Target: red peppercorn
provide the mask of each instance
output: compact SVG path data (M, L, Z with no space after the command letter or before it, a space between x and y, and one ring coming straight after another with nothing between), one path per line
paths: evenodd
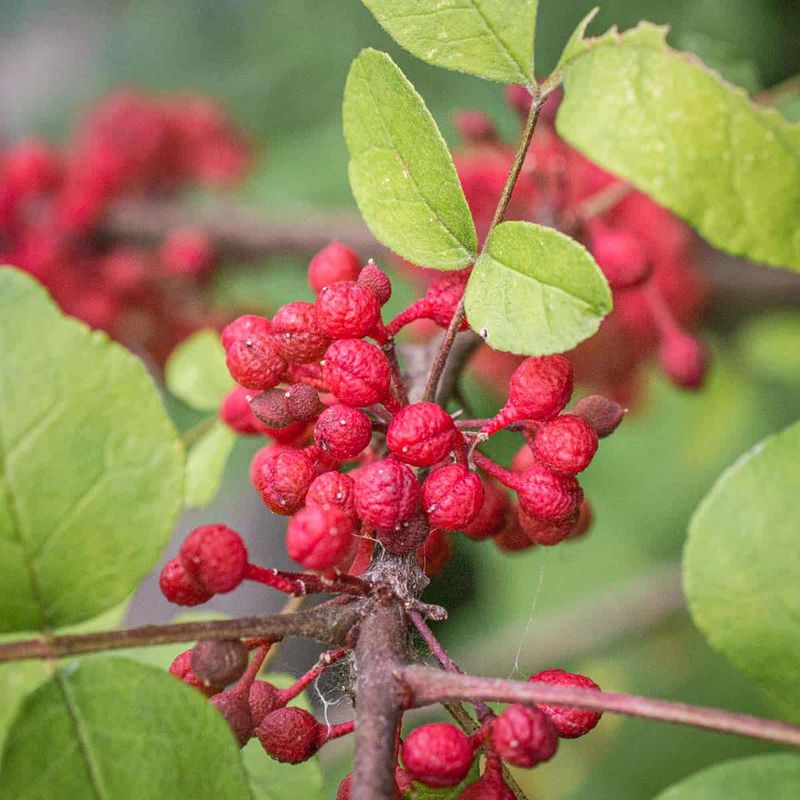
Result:
M330 343L330 338L320 330L314 305L303 301L296 301L287 304L278 309L272 318L272 332L278 341L283 358L290 363L311 363L320 359Z
M576 522L567 537L569 540L577 539L585 535L591 527L593 520L593 512L592 507L588 500L584 498L579 510L578 518Z
M528 768L552 758L558 748L558 733L546 714L537 709L519 705L510 705L491 723L490 740L493 750L505 761L514 766Z
M190 227L185 227L170 231L159 252L159 256L166 272L171 275L198 278L204 275L212 266L214 257L212 244L207 233L202 229Z
M613 229L597 224L591 228L591 251L612 289L625 289L641 284L650 276L652 269L646 258L644 250L636 236L624 230Z
M504 526L494 537L494 542L501 551L508 553L519 552L531 548L535 543L529 538L521 526L517 517L516 508L511 508L507 514Z
M378 347L360 339L343 339L332 343L325 353L323 374L325 382L331 391L341 402L354 407L370 405L384 401L389 394L391 379L390 367L385 355Z
M428 577L438 574L446 567L452 557L452 542L449 534L442 531L432 531L417 552L418 563Z
M261 468L269 464L270 466L281 452L293 451L296 449L286 445L276 444L271 444L259 449L254 455L251 461L249 473L250 480L254 488L258 491Z
M390 279L371 259L358 275L357 283L370 289L375 295L380 305L383 306L391 298L392 290L392 285Z
M589 465L598 447L598 437L594 428L582 418L568 414L563 414L543 424L535 435L533 448L537 459L555 473L577 474Z
M556 522L567 517L578 509L583 497L582 489L574 476L556 474L540 464L535 464L520 475L517 491L520 504L526 513L539 519Z
M427 518L423 512L416 512L411 518L389 530L378 530L375 535L387 551L399 555L405 555L416 551L426 540L430 531L430 526Z
M225 396L220 407L220 419L230 428L237 433L244 435L255 435L262 433L262 427L251 409L250 398L254 395L254 391L237 386Z
M335 241L318 252L310 261L308 271L308 282L314 292L318 293L326 286L341 281L353 281L358 278L361 267L361 262L356 252L339 242Z
M315 442L324 452L337 461L342 461L355 458L369 445L372 437L372 425L370 419L362 411L343 404L338 404L329 407L320 414L314 429Z
M271 683L261 680L255 680L252 684L249 691L249 703L255 728L259 726L264 717L285 705L279 689Z
M388 458L367 465L360 469L355 479L355 503L358 516L368 525L379 530L389 531L395 528L411 518L418 509L420 497L420 487L416 477L410 468L392 458Z
M244 746L253 735L254 728L253 721L248 702L235 691L229 690L215 695L211 698L211 702L224 717L240 747Z
M399 409L395 414L387 430L386 441L388 448L398 460L417 466L425 467L433 465L444 459L453 448L457 433L452 417L440 406L431 402L419 402Z
M274 387L280 382L286 370L286 364L282 356L278 345L274 338L258 334L251 334L247 338L234 341L227 350L226 364L231 375L238 384L250 389L266 390Z
M305 500L306 505L323 505L328 504L339 507L351 520L355 524L357 517L355 506L355 483L351 475L335 471L330 471L317 476L310 485Z
M451 464L432 471L423 483L422 490L423 507L432 526L450 531L459 530L476 518L484 499L483 486L479 476L461 464Z
M484 773L484 775L477 781L464 788L458 796L458 800L516 800L516 796L503 779L501 774L496 774Z
M706 353L700 342L690 335L680 332L672 332L662 340L659 350L659 359L662 369L673 382L680 386L692 389L699 388L703 383L706 371Z
M459 729L449 723L431 723L417 728L409 734L402 746L402 759L406 770L413 779L431 788L441 788L455 786L466 777L474 759L474 748L469 738Z
M556 521L545 520L534 517L526 513L524 509L520 506L517 513L520 526L531 541L541 546L554 546L570 536L578 521L579 513L577 509L563 519Z
M248 553L240 535L223 524L200 526L187 536L180 549L179 558L189 574L210 593L226 593L237 587L244 577L248 561Z
M213 595L188 573L180 560L176 558L166 563L160 574L159 585L162 593L167 600L178 605L187 606L195 606L205 602Z
M507 492L492 480L482 480L484 499L476 517L469 523L461 528L462 532L469 538L477 541L486 539L491 537L501 530L505 523L505 518L510 507L510 503Z
M256 487L264 502L273 512L285 515L291 515L297 512L303 505L308 488L315 476L315 470L310 460L304 452L295 448L283 447L264 459L255 477Z
M307 569L318 570L325 570L333 567L347 556L353 544L354 527L350 517L337 506L327 504L323 505L309 505L297 512L290 521L287 529L286 544L288 555Z
M537 706L547 715L561 738L577 738L584 735L596 726L602 716L602 712L598 712L569 707L545 705ZM600 687L588 677L578 674L571 673L558 669L552 669L536 673L528 679L532 682L541 682L554 685L575 687L600 691Z
M380 328L380 305L374 291L353 281L343 281L323 287L318 296L315 307L319 327L330 339L359 339L375 333Z
M272 326L270 320L262 316L252 315L245 315L237 318L227 325L221 332L221 340L223 347L226 351L234 342L243 340L253 335L265 336L269 334Z
M301 763L312 757L319 747L319 724L309 712L296 707L289 707L276 710L264 717L255 732L265 752L274 759L281 762L293 764Z

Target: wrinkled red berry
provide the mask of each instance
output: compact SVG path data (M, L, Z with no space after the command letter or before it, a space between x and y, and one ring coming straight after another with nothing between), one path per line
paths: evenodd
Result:
M573 386L573 374L571 365L565 357L560 355L544 356L526 358L512 374L509 385L509 404L524 418L540 421L548 420L560 413L571 397Z
M324 505L328 504L339 507L355 524L357 517L355 506L355 482L350 475L336 471L330 471L317 476L310 485L305 500L306 505Z
M583 491L574 476L556 474L540 464L534 464L520 476L517 491L520 504L527 514L543 520L554 521L562 520L577 510L583 498Z
M547 715L561 738L577 738L584 735L596 726L602 716L602 712L592 711L569 707L544 705L537 706ZM578 674L571 673L558 669L552 669L536 673L528 679L532 682L541 682L555 685L575 687L600 691L600 687L588 677Z
M245 435L253 435L262 433L258 418L253 413L249 400L254 394L252 390L237 386L228 393L223 400L220 409L220 419L230 428L237 433Z
M378 530L376 536L387 551L399 555L405 555L413 552L422 546L430 533L430 525L424 513L418 512L409 519L389 530Z
M545 466L557 473L576 474L585 469L591 461L598 447L598 437L594 428L582 418L568 414L563 414L543 424L535 435L533 449L538 460Z
M331 340L320 330L314 305L303 301L296 301L284 305L275 312L272 321L272 332L278 341L283 358L290 363L309 363L321 359Z
M280 452L286 452L295 451L295 448L280 444L270 444L259 449L254 455L251 461L249 473L250 480L254 488L258 491L261 469L266 465L272 465Z
M337 461L342 461L355 458L369 445L372 435L372 425L370 419L362 411L343 404L338 404L329 407L320 414L314 429L315 442L324 452Z
M446 567L452 557L452 542L449 534L442 531L432 531L417 552L418 563L428 577L438 574Z
M243 747L253 735L254 728L253 721L248 702L235 691L225 691L212 697L211 702L224 717L240 746Z
M204 686L221 689L239 679L244 672L248 664L248 648L239 638L229 640L209 640L199 641L191 651L191 666L194 673L202 682Z
M494 542L501 551L508 553L519 552L531 548L535 543L529 538L519 523L516 508L511 508L507 514L504 526L494 537Z
M664 371L673 382L682 387L694 389L700 387L704 381L706 370L706 353L701 343L690 335L680 332L675 332L667 335L661 343L659 350L659 360Z
M431 723L417 728L409 734L402 747L402 759L406 770L413 779L429 787L438 788L454 786L461 782L467 775L474 759L474 750L470 739L459 729L449 723Z
M320 291L315 304L317 323L325 335L333 339L358 339L374 333L380 325L380 305L374 292L367 287L352 281L343 281L326 286Z
M340 242L334 241L321 250L311 259L308 269L308 278L309 284L315 293L319 293L325 286L342 281L352 281L356 280L361 269L361 263L357 253Z
M561 520L553 521L536 518L526 513L524 509L520 506L517 513L519 523L527 536L533 543L544 546L554 546L570 536L576 525L580 514L577 509Z
M175 558L165 564L160 574L159 585L162 593L167 600L173 603L184 606L194 606L206 602L214 594L209 592L187 572L183 564L179 559Z
M355 479L355 503L358 516L368 525L379 530L390 530L410 519L418 509L420 497L420 488L418 480L410 468L392 458L388 458L367 465L360 469Z
M390 391L391 377L390 368L385 355L378 347L360 339L343 339L332 343L325 353L323 374L325 382L331 391L341 402L354 407L366 406L381 402L386 398Z
M422 486L423 507L432 526L450 531L458 530L468 524L477 516L484 499L483 486L479 476L461 464L451 464L431 471Z
M270 336L251 334L247 338L234 341L227 350L226 364L231 375L238 384L250 389L264 390L272 388L280 382L286 369L286 364L280 352L280 348L275 339Z
M528 768L552 758L558 748L558 733L546 714L537 709L519 705L510 705L491 723L490 740L492 749L505 761L514 766Z
M280 690L271 683L261 680L255 680L252 684L249 691L249 703L254 724L256 728L266 716L284 705Z
M295 764L308 760L319 748L319 725L311 713L296 707L289 707L276 710L264 717L255 732L265 752L274 759L280 762Z
M593 522L593 512L592 507L588 500L584 498L579 510L578 518L567 537L569 540L577 539L585 535L589 530Z
M226 351L234 342L246 339L252 335L266 336L271 330L271 324L270 320L262 316L252 315L245 315L237 318L227 325L221 332L221 341L223 346Z
M460 529L468 537L474 540L483 540L491 537L501 530L505 523L505 518L510 506L507 492L493 480L483 480L483 502L478 513L472 521Z
M419 402L399 409L393 418L387 430L386 441L389 449L398 460L417 466L432 466L446 457L453 447L457 432L452 417L440 406L431 402Z
M381 307L390 299L392 292L392 287L391 282L387 275L371 260L367 264L361 271L357 279L357 283L370 289L375 295Z
M240 535L223 524L215 524L198 527L187 536L180 549L179 558L189 574L210 593L223 593L231 591L243 580L248 561L248 553Z
M489 773L487 772L477 781L464 788L458 796L458 800L516 800L516 796L503 779L501 773Z
M353 544L354 527L350 517L336 505L308 505L296 513L289 522L286 537L286 545L289 556L307 569L316 570L325 570L331 568L341 561L349 552Z
M303 451L288 447L282 447L264 459L255 476L256 487L265 504L275 513L289 515L296 513L303 505L308 488L315 476L314 466Z

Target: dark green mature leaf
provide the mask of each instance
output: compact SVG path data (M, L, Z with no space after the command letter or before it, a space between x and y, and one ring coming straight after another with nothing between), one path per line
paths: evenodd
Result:
M539 355L565 351L592 335L597 329L604 315L611 311L611 294L604 276L586 249L571 238L553 229L527 222L507 222L498 226L491 235L485 252L476 264L466 290L466 308L469 325L495 349L526 355Z
M217 410L223 398L235 385L225 366L225 353L216 330L206 329L196 333L184 341L172 352L165 366L165 382L170 392L191 407L200 410Z
M126 598L155 564L168 538L182 501L183 453L177 435L163 408L155 386L140 361L104 335L63 316L36 281L14 269L0 270L0 506L0 630L11 631L63 626L93 617Z
M800 212L800 127L788 123L778 112L753 105L743 91L726 83L692 57L672 50L665 43L665 29L644 23L621 35L611 32L597 39L585 40L583 48L576 48L565 69L565 97L557 118L557 128L567 141L603 167L623 177L692 224L710 242L721 249L776 266L800 269L800 234L796 223Z
M692 517L684 555L684 585L692 617L711 644L729 657L732 662L790 705L800 706L800 593L797 588L800 571L800 540L798 534L800 503L797 482L800 471L800 422L764 440L723 473Z
M767 800L796 800L800 786L800 757L796 755L776 754L745 758L716 765L689 777L659 794L656 800Z
M185 505L189 508L201 507L209 503L215 496L219 488L229 456L236 442L236 435L229 427L219 420L215 420L209 430L190 447L187 458L185 488Z
M7 738L0 774L0 797L4 800L52 800L59 797L74 800L160 800L183 797L195 800L243 800L249 796L247 780L235 741L223 718L200 693L157 669L121 659L97 658L67 665L27 698Z
M344 131L350 155L349 174L352 191L367 225L378 240L412 263L440 269L458 269L474 261L476 248L476 231L447 146L421 97L387 54L366 48L353 62L346 82L343 111Z
M362 0L378 21L401 46L428 63L501 82L533 85L533 54L538 0Z

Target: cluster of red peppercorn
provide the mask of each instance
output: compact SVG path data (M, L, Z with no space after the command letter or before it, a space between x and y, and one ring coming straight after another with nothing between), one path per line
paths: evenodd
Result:
M642 193L630 191L624 182L595 165L565 143L555 132L554 120L560 98L558 91L549 97L541 113L534 136L505 218L532 220L561 229L588 246L613 289L614 309L602 323L599 333L569 354L579 380L594 384L625 403L635 397L641 364L656 350L663 371L679 386L694 388L701 384L705 371L705 354L702 345L684 329L696 321L704 303L705 285L699 274L691 234L677 219ZM501 140L491 119L479 111L462 112L455 122L465 144L455 153L455 164L479 232L486 233L514 156L514 149ZM509 86L506 99L524 120L530 108L531 96L522 86ZM500 362L494 355L482 364L495 372Z
M240 177L250 162L250 148L221 109L205 98L183 96L156 98L128 90L108 96L79 122L69 144L61 151L37 139L24 140L0 150L0 261L24 269L41 281L64 310L137 349L163 360L178 341L208 321L208 308L200 286L212 266L214 255L207 236L197 228L175 229L157 252L133 246L116 246L95 235L89 237L113 201L145 197L158 200L193 187L229 183Z

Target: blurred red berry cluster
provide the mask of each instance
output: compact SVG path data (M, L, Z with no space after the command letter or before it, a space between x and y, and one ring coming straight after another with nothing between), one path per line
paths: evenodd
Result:
M602 324L599 333L569 353L578 379L606 392L625 404L636 396L641 365L655 352L665 373L678 385L694 389L704 380L705 358L703 346L686 331L700 319L706 292L696 261L693 235L678 219L641 193L586 159L557 135L554 122L560 97L556 92L546 101L505 218L529 220L559 228L587 246L607 278L613 292L614 308ZM486 233L514 156L514 147L501 139L491 119L479 111L466 111L457 116L456 123L464 144L455 152L455 163L480 236ZM513 85L506 90L508 102L523 120L530 109L531 97L525 88ZM513 369L516 360L484 356L480 366L490 372Z
M196 187L226 185L240 178L251 163L250 145L220 107L204 97L182 96L154 97L132 90L108 95L78 121L68 143L59 149L38 139L27 139L0 149L0 261L25 269L43 283L63 309L140 351L163 360L177 341L208 320L209 311L200 288L214 261L213 249L204 231L193 228L173 230L158 251L110 243L97 230L110 205L121 200L145 198L160 200Z

